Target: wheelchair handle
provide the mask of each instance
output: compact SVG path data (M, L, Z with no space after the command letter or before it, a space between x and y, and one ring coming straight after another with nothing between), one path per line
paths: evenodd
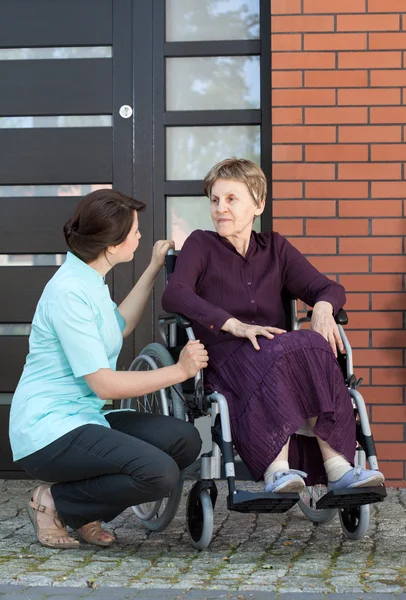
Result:
M175 269L176 258L177 258L175 251L173 249L169 249L165 258L165 264L167 276L173 273Z

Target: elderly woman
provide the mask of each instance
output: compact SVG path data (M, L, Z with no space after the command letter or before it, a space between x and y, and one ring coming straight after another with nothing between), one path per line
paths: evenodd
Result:
M379 485L384 481L383 474L352 467L356 445L354 412L336 357L337 349L345 351L333 316L345 303L344 287L323 276L283 236L271 231L258 234L252 230L253 222L264 210L266 195L266 179L261 169L249 160L230 158L215 165L205 177L204 190L210 201L211 215L216 232L196 230L190 235L179 254L174 274L170 276L163 298L163 306L166 311L182 313L193 321L196 335L206 346L210 355L205 384L211 389L223 393L228 400L235 447L257 481L264 477L266 492L303 491L305 473L292 470L291 466L308 472L307 485L324 484L327 476L330 488L340 488ZM282 289L313 307L312 331L285 332L285 318L282 300ZM307 421L313 429L315 438L294 434Z

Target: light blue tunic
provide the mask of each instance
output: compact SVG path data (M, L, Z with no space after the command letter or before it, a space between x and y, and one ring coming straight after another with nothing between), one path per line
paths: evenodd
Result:
M29 340L29 351L23 373L13 397L10 416L10 439L14 460L18 460L41 449L70 431L85 424L95 424L110 427L101 410L105 402L97 397L86 383L83 376L104 368L115 369L117 358L122 346L125 321L118 311L101 274L68 251L66 260L46 286L37 306Z

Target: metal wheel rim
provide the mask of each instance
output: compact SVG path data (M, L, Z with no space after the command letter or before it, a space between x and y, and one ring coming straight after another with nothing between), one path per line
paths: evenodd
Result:
M162 504L163 500L159 500L157 501L144 503L139 505L132 506L134 512L139 519L143 521L147 521L150 520L156 516Z

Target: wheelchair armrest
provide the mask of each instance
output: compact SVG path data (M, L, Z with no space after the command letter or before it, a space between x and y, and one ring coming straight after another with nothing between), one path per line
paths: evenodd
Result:
M348 323L348 316L345 310L344 309L340 309L337 314L334 318L336 323L342 325L347 325ZM313 312L314 311L311 310L307 311L307 318L311 319Z
M166 314L159 315L158 320L163 322L176 320L176 324L181 328L185 329L189 327L192 327L192 322L189 320L184 316L180 314L174 313L166 313Z

